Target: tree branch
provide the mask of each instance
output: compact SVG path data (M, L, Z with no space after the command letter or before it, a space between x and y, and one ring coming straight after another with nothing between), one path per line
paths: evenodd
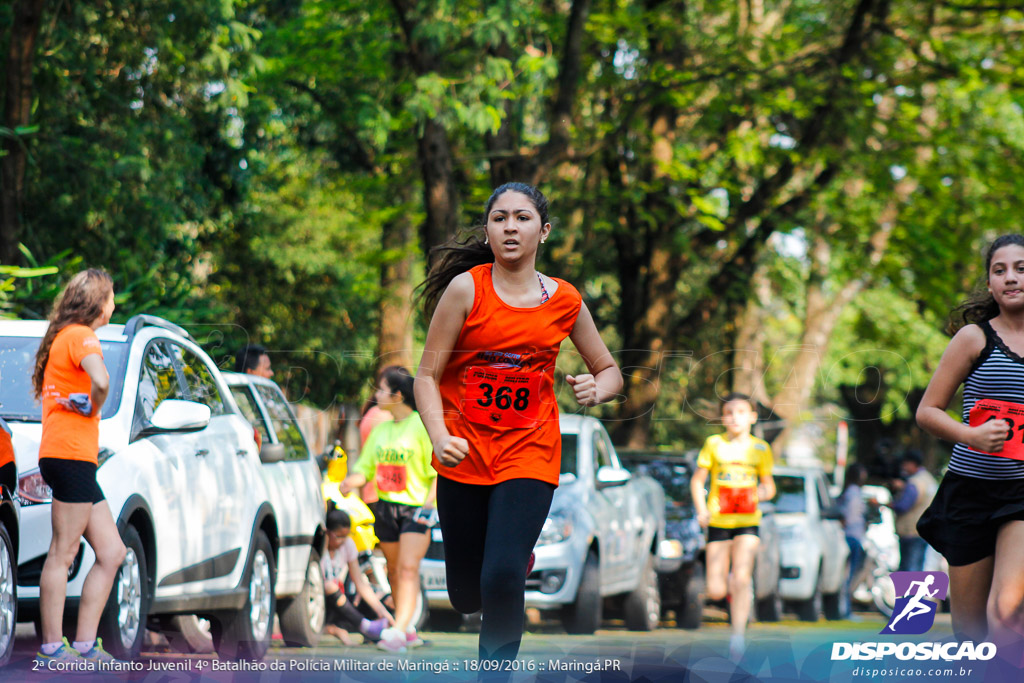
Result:
M574 0L571 6L565 45L560 62L558 84L550 115L551 129L548 140L542 146L532 180L535 184L550 168L559 162L568 150L571 140L571 119L582 69L582 46L585 26L590 7L590 0Z

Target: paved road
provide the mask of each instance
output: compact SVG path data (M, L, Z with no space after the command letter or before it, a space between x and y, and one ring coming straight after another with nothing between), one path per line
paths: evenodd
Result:
M803 623L790 618L776 624L753 624L748 631L748 651L738 663L727 659L728 623L712 616L698 631L679 630L668 625L651 633L630 632L614 622L592 636L567 636L555 621L533 624L525 637L512 681L578 681L681 680L728 681L738 672L749 672L743 679L756 680L769 674L777 680L850 680L851 662L832 663L829 656L834 642L876 641L885 622L878 613L859 613L854 621ZM368 644L348 647L329 637L316 648L299 649L285 648L277 640L265 661L259 664L222 662L214 656L184 655L150 647L132 670L106 676L77 677L99 680L170 681L424 681L437 682L475 680L477 634L424 632L427 645L404 655L385 653ZM0 677L12 680L58 681L67 679L63 674L31 671L31 658L37 645L30 627L20 626L14 662ZM940 615L928 638L939 639L950 635L948 615Z

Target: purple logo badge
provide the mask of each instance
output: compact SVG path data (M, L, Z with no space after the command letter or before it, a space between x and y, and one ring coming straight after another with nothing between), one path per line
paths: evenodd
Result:
M894 609L887 625L880 633L885 634L915 635L925 633L932 627L937 609L938 602L945 599L948 593L949 581L948 576L943 572L892 572L890 577L894 584L897 597Z

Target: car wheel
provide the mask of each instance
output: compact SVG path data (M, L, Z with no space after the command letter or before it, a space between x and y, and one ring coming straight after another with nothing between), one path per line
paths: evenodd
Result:
M777 622L781 620L783 609L783 602L777 586L775 590L769 595L757 601L756 608L757 620L761 622Z
M821 567L819 567L813 594L807 599L796 602L796 614L801 621L812 622L817 622L822 610L821 573Z
M848 581L844 579L849 576L849 562L847 561L845 568L840 577L840 586L838 592L823 595L823 607L825 618L831 621L845 619L848 615L843 613L849 603L849 598Z
M281 631L285 641L289 646L310 647L315 645L324 626L326 614L323 571L320 565L320 556L315 548L311 550L306 572L306 577L301 592L284 606L280 614Z
M265 534L261 531L256 533L253 551L248 564L245 583L247 588L244 606L239 611L223 615L211 621L211 631L217 654L224 658L260 660L266 654L271 640L275 607L275 580L276 576L272 548Z
M643 567L638 586L626 596L624 608L625 621L627 629L634 631L651 631L657 628L660 621L661 607L661 599L657 575L654 566L654 557L649 555Z
M592 551L588 553L584 564L575 602L563 608L562 617L563 626L569 634L592 634L600 626L602 609L602 600L600 592L600 566L597 554Z
M423 586L421 580L420 591L417 599L417 603L411 623L415 627L417 631L424 629L429 621L429 605L426 594L426 590Z
M9 533L4 525L0 524L0 668L9 662L13 649L16 624L17 600L17 591L16 576L17 566Z
M874 577L871 590L873 603L878 610L887 618L891 617L894 609L897 597L894 584L889 575L880 573Z
M128 524L120 534L126 549L126 555L117 573L99 625L98 635L103 638L104 647L117 659L130 660L138 658L146 633L146 626L149 604L146 588L148 584L148 570L144 548L140 535L133 525Z
M195 615L181 615L170 618L168 627L161 624L161 631L174 651L186 654L208 654L213 653L215 649L211 633L211 620Z
M683 599L676 609L676 621L681 628L688 629L694 629L701 628L706 587L704 566L702 562L698 561L693 563L693 570L687 583Z

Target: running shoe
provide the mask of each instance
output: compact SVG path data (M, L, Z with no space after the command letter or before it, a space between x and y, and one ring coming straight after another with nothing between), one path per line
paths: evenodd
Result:
M84 660L98 664L103 663L103 664L120 663L117 659L103 649L101 638L97 638L93 647L87 652L80 655Z
M44 671L57 670L57 668L50 666L50 663L59 663L63 665L70 663L82 663L84 660L80 653L74 649L65 636L62 640L62 644L52 655L48 655L39 650L34 659L34 664L36 668ZM65 673L88 672L85 667L69 667L61 666L59 670Z
M369 620L365 629L360 629L361 633L370 640L376 641L380 639L383 631L388 625L388 621L384 618L374 620L370 621Z
M426 642L420 638L415 628L410 628L406 633L406 647L411 649L412 648L423 646Z
M406 634L395 628L387 628L382 631L380 639L377 644L377 648L393 653L405 653L407 649L407 641Z

